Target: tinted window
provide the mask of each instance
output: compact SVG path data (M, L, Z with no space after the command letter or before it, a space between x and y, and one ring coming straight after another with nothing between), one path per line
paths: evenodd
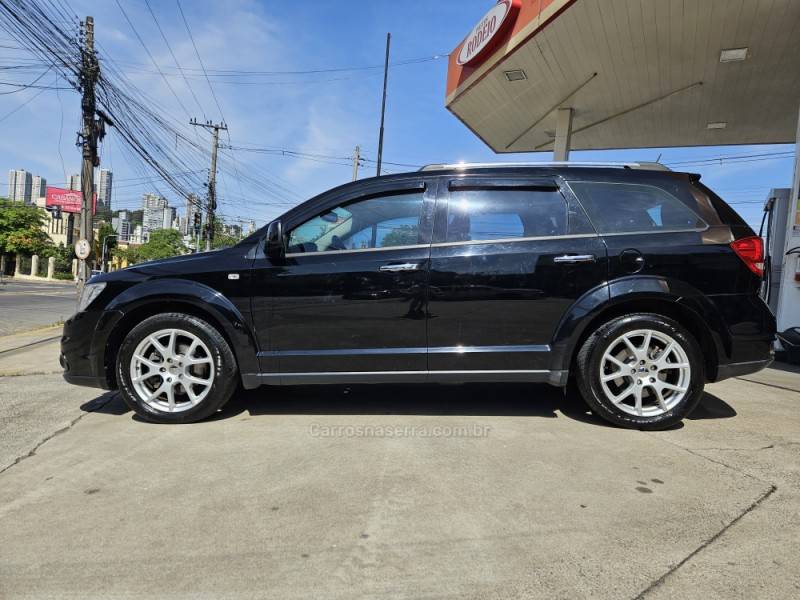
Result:
M481 190L455 190L450 192L446 241L451 242L506 239L565 235L567 207L563 197L556 191L483 189Z
M706 225L696 214L677 198L665 190L651 185L641 184L586 182L572 182L571 186L583 204L598 231L602 233L617 233L668 230L688 230L702 228Z
M375 197L341 205L316 216L295 228L289 234L289 253L382 248L418 244L419 223L423 202L423 193L407 194Z

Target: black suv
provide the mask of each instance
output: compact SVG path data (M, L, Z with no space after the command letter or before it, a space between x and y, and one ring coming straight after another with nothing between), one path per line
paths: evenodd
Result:
M415 172L362 180L333 189L298 206L232 248L146 263L90 279L75 315L65 323L61 360L67 382L119 390L136 413L157 422L191 422L207 417L222 407L240 385L248 390L264 384L450 382L542 382L565 387L572 376L593 412L616 424L643 429L667 428L689 414L699 402L704 384L760 370L772 361L775 319L759 296L763 268L762 241L724 201L700 183L697 175L672 172L655 165L437 165Z

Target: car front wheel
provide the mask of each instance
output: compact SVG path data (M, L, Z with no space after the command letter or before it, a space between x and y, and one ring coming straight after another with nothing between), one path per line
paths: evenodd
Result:
M682 325L671 319L657 314L639 313L616 318L603 325L586 340L577 357L579 389L592 410L606 420L625 427L643 429L663 429L677 424L696 407L702 395L705 378L701 351L696 340Z
M225 338L211 325L197 317L179 313L165 313L149 317L131 330L122 343L117 359L117 375L121 393L128 406L144 419L160 423L186 423L204 419L220 409L228 400L237 386L237 368L235 358Z

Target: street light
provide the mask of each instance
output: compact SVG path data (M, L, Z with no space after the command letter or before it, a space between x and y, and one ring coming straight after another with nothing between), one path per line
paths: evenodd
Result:
M109 238L119 238L118 234L109 234L104 237L102 245L101 260L101 271L106 273L106 263L105 258L107 242Z

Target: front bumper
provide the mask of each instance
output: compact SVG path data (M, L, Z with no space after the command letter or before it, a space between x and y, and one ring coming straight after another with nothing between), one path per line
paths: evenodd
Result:
M61 342L60 364L64 370L63 377L69 383L77 385L109 390L114 388L114 381L107 371L105 363L105 347L108 335L110 316L120 314L98 311L89 311L75 314L65 322Z

